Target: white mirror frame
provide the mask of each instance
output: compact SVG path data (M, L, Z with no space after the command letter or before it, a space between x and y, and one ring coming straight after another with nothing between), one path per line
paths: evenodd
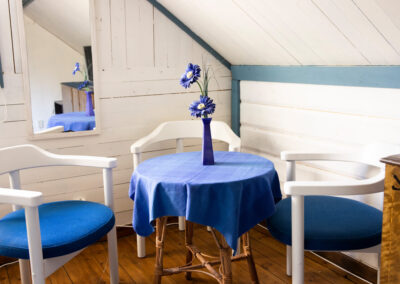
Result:
M59 138L64 138L80 136L99 135L101 130L99 117L100 113L100 90L98 82L98 75L97 38L96 29L95 6L95 0L89 0L89 6L91 34L92 57L93 71L93 81L95 94L94 99L95 97L96 117L95 115L96 126L94 130L85 131L55 133L35 134L33 131L31 96L29 76L29 65L27 53L27 47L25 33L24 18L22 1L18 1L16 0L17 18L21 57L23 84L23 88L27 113L27 123L28 139L33 140L37 140Z

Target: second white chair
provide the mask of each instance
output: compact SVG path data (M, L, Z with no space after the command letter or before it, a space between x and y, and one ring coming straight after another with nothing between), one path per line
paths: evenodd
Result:
M385 174L384 165L378 161L385 156L400 153L399 145L377 144L369 144L360 151L352 153L316 153L282 152L281 156L283 160L287 161L287 181L284 186L285 193L291 196L278 202L275 214L268 219L268 229L272 236L287 245L287 275L292 275L292 283L299 284L304 284L304 250L319 251L352 251L377 254L379 262L382 221L382 212L366 204L339 196L361 195L382 192L384 188L384 180ZM295 165L296 161L340 161L357 163L359 165L354 173L363 179L347 181L295 181ZM371 177L367 174L370 169L378 173ZM378 269L378 284L379 282L379 267Z
M184 121L171 121L162 123L148 135L140 139L131 145L131 152L133 155L133 166L135 170L141 161L141 154L148 145L168 140L176 140L176 153L184 152L183 139L188 138L202 138L203 130L202 120L188 120ZM219 121L212 121L211 126L211 132L213 140L219 140L229 144L229 151L235 151L239 152L241 143L240 139L225 122ZM146 254L145 249L145 238L137 235L137 253L139 258L145 257ZM184 231L184 217L179 217L179 229Z

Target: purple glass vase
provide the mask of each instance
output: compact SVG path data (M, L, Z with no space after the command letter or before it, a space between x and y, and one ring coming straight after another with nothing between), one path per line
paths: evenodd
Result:
M214 160L213 149L211 133L210 125L212 118L202 118L203 124L203 132L202 151L203 165L214 165Z
M86 95L86 108L85 112L86 116L94 116L94 112L92 98L93 91L85 91Z

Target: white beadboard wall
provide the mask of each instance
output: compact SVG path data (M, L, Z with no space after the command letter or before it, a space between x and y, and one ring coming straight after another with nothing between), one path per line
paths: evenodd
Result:
M280 152L284 150L291 150L321 152L337 152L358 150L361 145L377 142L400 144L400 114L398 107L400 103L400 89L392 89L319 85L264 82L241 81L240 85L241 101L241 128L242 150L246 152L257 153L270 159L274 162L279 174L282 184L285 179L285 163L280 160ZM341 163L299 163L297 170L297 179L302 180L344 180L353 178L352 168ZM383 194L377 194L360 198L365 202L382 209ZM377 261L372 254L358 255L352 255L372 266L377 267Z
M0 50L5 82L5 89L0 89L0 121L7 119L0 124L0 147L4 147L27 143L32 143L52 152L63 154L78 154L117 157L119 166L114 170L114 182L115 200L118 224L125 224L131 222L133 204L128 197L128 189L132 168L132 159L129 147L134 141L147 134L160 123L169 120L190 119L188 105L200 95L195 85L187 91L179 85L179 79L188 62L199 63L208 62L214 70L215 78L210 84L210 96L216 100L217 108L214 119L230 123L231 73L205 50L195 42L145 0L95 0L95 11L99 80L99 87L95 94L101 98L98 109L102 129L99 135L58 139L29 141L27 137L27 121L26 106L24 97L15 9L16 0L0 0ZM43 190L48 201L81 198L97 201L103 200L101 171L85 168L61 167L63 168L46 168L24 171L21 176L23 189ZM175 151L174 144L165 142L158 151L154 146L145 156L145 158ZM199 142L187 141L186 145L188 150L199 149ZM8 176L0 176L0 187L8 186ZM3 205L0 209L0 216L11 209ZM8 114L6 119L3 114L6 102ZM217 149L226 145L217 144Z

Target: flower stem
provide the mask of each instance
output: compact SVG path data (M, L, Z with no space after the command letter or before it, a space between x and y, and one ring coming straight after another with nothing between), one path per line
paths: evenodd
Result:
M196 82L198 85L200 89L201 95L202 96L204 96L203 90L200 83L197 81Z

